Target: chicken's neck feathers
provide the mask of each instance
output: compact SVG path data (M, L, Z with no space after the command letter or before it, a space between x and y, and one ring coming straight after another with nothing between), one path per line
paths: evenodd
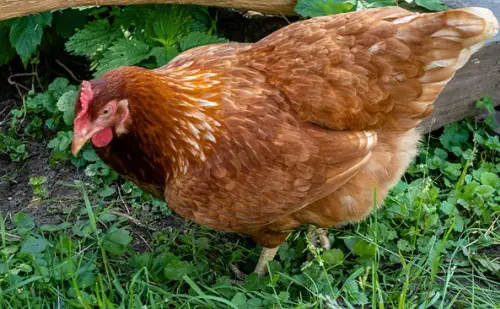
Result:
M130 145L139 148L149 160L162 169L169 180L186 173L189 168L203 164L214 147L222 130L222 117L220 111L221 89L221 80L217 72L206 71L185 67L161 71L155 70L133 69L122 76L124 87L125 96L129 102L130 118L127 129L127 133L119 137L125 139L130 134L134 135L133 141L139 145Z

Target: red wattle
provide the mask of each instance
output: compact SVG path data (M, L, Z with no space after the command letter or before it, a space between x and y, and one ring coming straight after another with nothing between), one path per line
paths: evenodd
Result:
M110 128L106 128L96 133L92 138L92 144L97 147L103 147L110 143L113 137L112 129Z

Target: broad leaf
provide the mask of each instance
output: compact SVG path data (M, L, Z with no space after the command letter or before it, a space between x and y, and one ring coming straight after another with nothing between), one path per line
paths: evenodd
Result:
M13 222L16 226L19 234L23 235L28 233L29 232L35 227L35 223L32 217L25 213L21 212L17 213L13 216Z
M192 48L199 46L210 44L223 43L228 41L224 38L220 38L216 36L209 35L205 33L199 32L191 32L186 36L180 39L179 42L181 51L185 51Z
M311 17L324 16L334 14L349 12L353 10L355 5L355 1L345 0L299 0L294 10L299 14L306 17Z
M96 76L106 71L123 66L132 65L137 64L150 56L150 46L147 44L135 39L119 39L103 54L103 58L99 62L99 64L97 69Z
M20 253L21 252L23 252L35 254L43 252L47 247L49 243L48 242L45 238L41 238L29 237L30 238L26 239L22 245Z
M10 35L9 35L11 44L16 50L24 64L26 65L28 61L38 46L41 42L43 34L43 28L50 25L52 20L52 15L47 12L39 14L36 14L15 19L11 24Z
M76 97L77 91L75 90L71 90L69 91L64 93L59 99L56 104L58 109L63 112L63 119L66 125L72 125L72 124L74 117L74 104Z
M73 54L90 57L91 56L98 52L102 52L108 48L116 39L123 37L123 34L118 27L112 27L109 23L107 19L100 19L86 25L83 29L76 32L69 40L66 44L66 49Z
M447 9L447 8L443 3L441 0L415 0L415 4L417 4L417 5L425 8L432 11L442 11Z

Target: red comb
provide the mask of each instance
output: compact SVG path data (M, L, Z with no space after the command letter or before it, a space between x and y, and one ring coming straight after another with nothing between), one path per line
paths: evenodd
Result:
M91 83L87 81L83 81L81 90L80 99L82 110L84 114L88 109L90 103L93 98L93 93L91 87Z

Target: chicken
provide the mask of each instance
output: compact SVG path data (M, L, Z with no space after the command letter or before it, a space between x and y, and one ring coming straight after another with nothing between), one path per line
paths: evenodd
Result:
M489 9L469 8L426 14L416 14L397 7L388 7L310 19L294 23L253 44L231 43L198 47L185 52L163 67L153 70L136 67L122 67L109 71L97 79L84 82L75 105L74 136L72 151L75 156L89 139L104 162L124 176L158 197L164 197L170 208L183 217L212 228L246 234L264 248L255 270L258 274L266 274L266 261L273 259L279 246L293 229L305 223L313 227L311 237L325 248L330 248L325 228L340 224L359 222L368 215L400 178L416 154L420 135L415 127L433 110L433 103L451 78L484 43L498 31L498 22ZM373 193L376 186L376 202Z

